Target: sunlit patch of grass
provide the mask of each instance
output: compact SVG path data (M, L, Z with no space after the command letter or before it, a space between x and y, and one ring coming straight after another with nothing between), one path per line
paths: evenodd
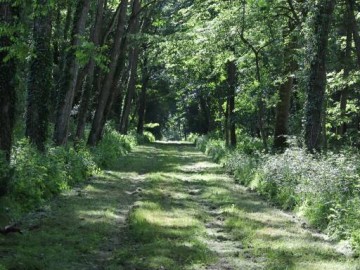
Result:
M205 263L213 261L213 254L200 239L200 236L204 235L204 229L202 223L195 217L196 212L192 208L188 209L174 209L171 211L162 209L162 204L146 201L139 204L129 216L129 226L126 234L129 239L129 243L122 249L118 251L115 257L118 265L121 269L146 269L150 270L154 269L171 269L176 270L185 269L185 267L198 262Z

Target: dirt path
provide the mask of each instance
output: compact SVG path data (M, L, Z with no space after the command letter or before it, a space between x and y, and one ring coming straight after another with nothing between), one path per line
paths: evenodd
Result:
M25 230L23 235L0 236L0 269L102 269L145 270L191 270L282 269L357 269L356 262L342 254L347 252L346 246L332 243L324 236L311 231L292 215L275 209L252 193L247 192L243 187L234 184L234 180L224 174L222 168L189 145L154 144L156 145L138 147L128 156L120 160L117 168L91 180L85 187L65 194L37 213L30 215L23 223Z

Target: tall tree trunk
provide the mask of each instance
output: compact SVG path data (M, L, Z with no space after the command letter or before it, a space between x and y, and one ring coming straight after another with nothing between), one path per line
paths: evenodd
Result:
M115 73L119 56L119 51L121 46L121 42L124 35L126 19L127 4L128 0L121 0L120 4L120 9L115 37L114 43L111 52L111 60L109 68L109 71L105 77L104 85L101 91L92 125L91 131L88 140L88 145L94 146L100 139L102 135L103 125L106 120L104 115L112 89L114 78Z
M15 80L16 66L14 60L12 59L4 61L8 54L5 50L0 50L0 128L0 151L4 152L7 161L10 161L10 156L12 144L12 136L15 118L15 105L16 95L14 78ZM2 1L0 4L0 23L3 25L8 25L12 26L14 22L14 17L16 12L12 6L12 1ZM0 35L0 48L5 48L11 46L12 43L9 35Z
M15 82L14 82L16 71L16 66L13 59L7 60L5 63L5 58L8 56L6 51L0 49L0 157L3 158L3 154L5 155L5 159L8 164L10 163L10 159L12 144L12 138L15 119L15 109L16 97ZM0 4L0 24L4 25L13 26L15 14L17 12L13 7L12 1L2 1ZM3 175L0 171L0 196L6 194L9 179L8 175ZM0 48L5 48L11 46L12 44L10 36L4 34L0 36Z
M308 150L312 152L321 150L321 130L322 114L326 83L326 56L328 44L328 37L330 29L331 19L335 5L336 0L324 0L319 3L317 14L315 20L315 25L314 34L316 38L316 43L313 59L311 63L310 76L307 89L307 100L305 110L305 143Z
M127 134L128 130L129 117L130 115L131 107L136 88L137 74L137 69L139 54L139 48L135 48L131 50L130 62L131 64L130 77L127 90L127 94L126 94L124 106L121 119L119 131L123 134Z
M31 60L30 71L28 86L26 125L26 135L39 151L45 152L45 143L47 135L49 109L50 93L52 86L52 64L53 56L51 48L52 26L52 18L50 0L37 0L36 5L33 29L33 35L35 51L36 56Z
M76 138L79 139L83 137L85 129L89 106L93 90L94 82L94 74L96 65L94 57L90 59L88 74L87 73L86 83L82 94L79 111L76 135ZM97 5L97 10L95 22L92 33L91 39L95 46L99 46L100 42L102 26L105 4L106 4L105 0L98 0Z
M355 13L355 7L356 1L354 0L347 0L348 10L349 17L351 30L352 30L354 41L356 50L357 62L360 69L360 39L359 28L356 20Z
M128 85L127 92L125 99L124 106L120 123L119 131L123 134L127 134L131 107L136 88L137 75L137 71L139 55L139 49L138 45L134 45L134 48L131 49L129 54L130 76ZM129 28L129 33L134 35L140 31L140 22L138 14L141 8L139 0L133 0L133 9L132 16L131 21L132 19L130 30Z
M68 136L68 131L71 112L73 105L78 74L79 69L79 65L76 59L76 48L80 45L81 41L81 37L84 33L87 15L89 11L90 5L90 0L79 0L76 10L74 18L74 23L73 25L71 46L69 49L66 59L66 63L64 73L64 84L61 88L61 92L59 96L58 106L54 134L54 141L56 145L62 145L66 144Z
M291 97L294 79L293 74L296 70L297 66L293 56L296 44L295 37L291 36L284 50L284 76L286 76L286 80L280 85L279 92L279 96L280 100L277 104L276 109L275 128L274 133L274 147L275 151L282 151L288 146L287 143L288 127L290 107ZM291 27L290 25L290 31L292 31Z
M236 135L235 114L235 106L236 84L236 73L237 69L236 66L235 61L231 61L227 63L228 89L227 93L228 93L227 97L228 115L228 125L229 141L229 145L232 147L236 147Z
M346 12L344 20L344 24L346 32L346 44L345 53L341 55L343 55L343 62L344 76L343 74L345 81L348 77L350 72L352 59L351 60L352 46L352 35L351 22L349 25L349 12ZM340 94L341 94L340 99L340 113L341 121L342 121L338 127L337 126L337 131L336 133L341 136L345 135L346 127L346 122L342 120L346 117L346 111L349 92L349 87L346 85L342 90Z
M142 81L141 92L139 100L138 119L137 130L137 134L143 135L144 130L145 115L146 109L146 104L147 92L148 84L150 77L149 71L147 65L147 60L146 55L143 63L142 76Z
M204 121L202 131L205 135L206 134L210 131L210 112L209 107L203 93L200 93L199 98L199 104L201 109L201 113L202 113Z

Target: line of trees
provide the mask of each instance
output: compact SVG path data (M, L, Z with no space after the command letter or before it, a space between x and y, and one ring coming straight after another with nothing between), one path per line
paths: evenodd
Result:
M318 151L329 146L360 143L357 138L360 120L358 91L360 60L359 5L355 0L321 0L313 1L291 0L244 0L240 1L190 0L172 1L152 0L59 0L43 0L21 1L3 0L0 4L0 112L0 148L9 162L13 138L23 134L42 152L46 152L46 143L51 140L56 145L65 145L73 141L85 140L89 146L94 146L101 140L106 122L112 119L120 133L126 134L130 129L142 133L146 123L152 123L152 131L157 137L178 138L191 132L215 134L223 138L229 146L235 147L241 133L260 139L265 149L279 151L286 148L288 135L302 137L309 151Z
M178 31L164 42L163 62L173 87L177 89L179 113L174 117L184 122L183 132L210 133L225 140L227 145L236 147L236 135L245 134L261 140L264 149L282 152L288 145L289 136L296 136L302 139L309 152L317 152L330 147L340 147L346 145L358 146L359 121L360 117L359 110L359 3L353 0L340 1L330 0L307 1L295 0L256 1L250 0L221 2L208 0L209 1L191 1L182 7L180 16L170 19L169 27L177 23ZM184 95L188 97L184 105Z
M0 81L0 134L0 147L9 162L14 134L15 123L23 127L23 132L41 153L46 151L46 145L50 137L55 145L65 145L70 141L87 140L88 145L94 146L101 140L105 124L112 114L113 120L120 119L117 124L120 132L127 134L131 108L133 111L134 93L136 88L140 53L146 54L144 48L147 42L140 34L150 32L152 17L149 12L155 8L156 1L124 0L119 1L97 0L61 1L47 0L19 1L5 0L0 2ZM91 126L89 136L85 138L86 125ZM123 100L120 96L127 96ZM140 123L139 132L142 128Z

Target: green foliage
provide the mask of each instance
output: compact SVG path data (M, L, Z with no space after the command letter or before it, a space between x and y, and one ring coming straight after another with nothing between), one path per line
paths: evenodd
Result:
M238 152L251 155L252 154L254 154L263 150L263 144L260 138L251 137L241 130L237 130L237 137L242 139L237 142L236 148Z
M137 134L136 137L137 143L140 144L146 144L155 142L155 137L152 133L148 131L144 131L142 135Z
M225 144L222 140L216 139L210 139L206 136L200 136L195 140L196 146L197 148L208 155L216 162L218 162L222 160L227 155L228 151L226 148Z
M204 152L206 151L206 146L208 142L208 137L203 135L204 136L200 136L195 139L195 143L197 148L201 151Z
M245 154L241 151L237 150L227 157L225 164L225 167L228 173L233 174L235 178L235 181L247 186L250 186L255 177L257 172L257 168L260 161L258 157Z
M206 147L206 149L205 153L211 157L215 162L218 162L223 159L226 155L228 151L227 150L225 144L222 140L211 139L207 142Z
M18 142L13 151L13 156L12 165L14 169L14 174L11 180L9 190L9 196L21 204L24 209L29 209L39 205L46 200L76 184L86 180L90 176L97 172L98 169L89 151L83 147L76 149L72 147L51 147L47 154L41 154L25 139Z
M102 168L108 168L113 166L117 163L119 158L123 156L130 151L133 146L136 145L136 140L134 136L128 135L122 135L108 125L105 129L104 135L102 139L97 146L92 149L92 153L94 157L96 164Z
M197 139L199 138L199 134L194 133L190 133L187 137L187 141L194 143L196 143Z
M256 189L259 193L284 209L298 210L313 226L325 230L335 238L347 239L351 238L355 248L359 249L360 207L360 184L358 158L356 154L328 153L327 155L317 156L307 153L304 149L293 147L281 154L260 156L256 155L247 155L241 152L235 152L228 156L225 163L227 170L235 176L236 180L245 185Z

